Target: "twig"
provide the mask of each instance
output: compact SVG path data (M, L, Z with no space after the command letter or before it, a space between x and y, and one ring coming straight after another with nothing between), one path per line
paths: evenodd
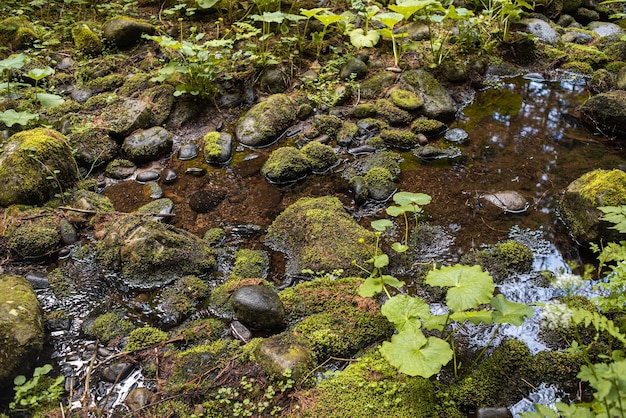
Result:
M173 217L176 215L172 213L138 213L116 212L106 212L107 214L111 213L113 214L128 215L143 216L166 217ZM99 213L98 211L92 210L83 209L75 208L64 206L59 206L59 209L94 215Z

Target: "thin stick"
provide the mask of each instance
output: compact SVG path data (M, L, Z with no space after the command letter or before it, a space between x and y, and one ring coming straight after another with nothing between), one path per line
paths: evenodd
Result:
M106 213L131 215L144 216L167 217L173 217L176 215L172 213L138 213L116 212L106 212ZM93 210L82 209L63 206L59 206L59 209L76 212L88 214L97 214L100 212Z

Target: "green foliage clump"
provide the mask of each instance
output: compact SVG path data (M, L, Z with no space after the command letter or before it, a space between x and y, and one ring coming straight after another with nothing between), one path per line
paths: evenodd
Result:
M154 327L148 326L143 326L145 327L138 328L132 331L129 335L125 350L128 351L132 351L141 349L155 345L167 340L167 333Z
M64 384L65 380L64 376L60 376L53 378L46 375L53 370L52 365L48 364L41 367L36 367L33 373L33 377L27 380L24 375L19 375L14 378L14 388L15 392L14 399L9 405L11 411L32 414L56 404L64 392Z
M119 314L115 312L108 312L97 317L93 322L92 326L88 327L85 331L87 334L98 338L101 342L106 343L114 338L128 335L134 328L133 324L129 320L125 319Z
M268 253L262 250L246 249L238 249L235 254L235 264L231 273L231 278L239 279L250 278L258 278L265 279L267 276L269 268L269 258Z

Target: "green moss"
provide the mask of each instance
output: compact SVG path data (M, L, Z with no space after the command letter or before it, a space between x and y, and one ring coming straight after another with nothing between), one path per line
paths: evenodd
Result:
M569 61L571 62L564 63L561 67L562 69L585 75L593 75L594 69L592 65L586 62L576 61Z
M479 264L494 277L496 281L504 280L510 274L530 273L534 259L534 253L525 245L516 241L505 241L486 249L467 254L463 258L463 263L468 264Z
M436 390L435 383L419 377L409 377L400 373L379 355L379 351L375 349L370 351L336 375L322 381L315 389L307 391L308 395L302 394L306 401L302 403L300 412L295 415L301 417L328 417L343 418L364 417L426 418L441 416L456 418L463 416L457 411L444 405L436 399Z
M410 91L402 89L394 89L390 94L390 98L393 104L402 109L410 111L411 110L415 110L421 107L424 103L422 99L414 93Z
M370 103L362 103L350 108L348 112L348 116L358 119L362 119L372 117L376 115L376 109L374 105Z
M214 159L220 156L222 152L222 148L219 142L220 140L220 132L209 132L203 137L204 147L204 152L205 158L210 159Z
M231 278L266 278L269 270L269 257L266 251L249 249L241 249L236 251L235 256L235 264L231 273Z
M443 122L433 119L424 118L420 118L413 121L410 127L412 132L416 134L422 134L428 137L432 137L436 135L440 134L446 130L446 126Z
M332 115L317 115L313 117L312 126L322 133L330 136L335 138L338 133L343 125L343 121L339 117Z
M348 144L353 141L353 139L357 136L358 132L358 126L351 122L344 122L341 128L337 133L336 138L337 142L341 145Z
M365 174L365 178L369 188L382 188L386 187L389 183L393 183L393 176L389 170L383 167L373 167Z
M73 26L71 31L75 47L82 53L89 56L94 56L100 54L103 47L101 38L85 23L80 23Z
M222 335L225 329L225 325L222 321L212 318L203 318L187 322L175 330L173 334L174 337L182 337L186 344L194 345L200 343L205 343L218 340Z
M225 240L226 236L225 232L223 228L215 227L217 228L212 228L208 230L204 233L203 240L211 246L216 246L221 244Z
M296 148L287 146L288 147L282 147L272 152L270 156L261 169L261 173L270 181L278 183L285 183L298 180L305 176L309 172L311 168L309 159Z
M581 196L592 204L599 206L618 206L626 203L626 174L623 170L594 170L584 174L573 182L579 187L578 190Z
M110 104L116 101L118 97L116 93L103 93L92 96L85 102L83 106L86 111L93 111L105 108Z
M401 109L393 104L393 102L387 99L378 99L375 105L377 114L391 125L393 126L408 125L413 120L413 116L405 110Z
M90 90L94 93L98 93L110 91L113 91L123 85L126 80L125 76L121 74L112 74L90 80L86 84L85 82L85 87Z
M567 43L565 46L565 51L569 63L578 62L585 63L591 66L592 70L601 68L610 61L609 57L603 52L597 49L595 46L583 45L572 43Z
M211 291L208 303L210 308L225 316L232 316L233 312L230 297L235 291L242 287L250 285L263 285L269 288L274 288L271 284L265 280L258 278L245 278L243 279L234 279L228 280L221 285L215 288Z
M4 45L16 50L23 49L32 44L33 41L37 39L37 35L32 24L25 16L15 16L13 17L9 17L0 21L0 42Z
M324 172L337 163L338 158L335 152L331 146L315 141L313 141L306 144L300 151L310 162L311 167L314 172Z
M149 80L154 76L148 73L140 72L136 73L125 79L124 84L120 87L119 92L120 95L128 97L136 97L140 93L145 90L149 87L154 86L154 83Z
M331 357L349 358L359 350L373 343L389 338L395 330L394 326L384 317L379 314L373 315L369 312L360 310L356 308L347 308L338 313L338 311L318 313L305 317L290 330L310 345L318 362L322 362Z
M75 285L73 281L70 277L65 275L60 268L56 268L48 273L49 286L56 297L60 298L64 298L71 294L75 291Z
M401 171L400 163L403 159L401 155L396 152L390 151L382 151L369 155L362 164L363 173L367 173L371 169L375 167L381 167L387 169L391 174L394 181L397 179Z
M155 345L167 340L167 333L157 328L149 326L143 326L145 327L138 328L132 331L129 335L125 350L130 351L137 350Z
M396 129L388 129L382 131L380 135L383 140L387 145L398 148L403 149L410 149L415 147L419 145L419 139L417 135L411 131L408 131Z
M85 329L86 334L98 338L101 342L106 343L114 338L128 335L134 328L133 324L128 320L123 318L120 314L114 312L110 312L98 316L93 322L92 326Z
M177 314L184 316L191 314L195 309L201 300L209 294L209 286L201 279L193 275L186 275L177 280L173 285L163 289L161 296L163 303L162 309L168 311L172 310Z
M293 102L286 94L274 94L263 101L257 104L244 115L238 122L235 129L237 138L243 145L256 146L263 146L276 139L284 130L288 128L295 119L296 115Z

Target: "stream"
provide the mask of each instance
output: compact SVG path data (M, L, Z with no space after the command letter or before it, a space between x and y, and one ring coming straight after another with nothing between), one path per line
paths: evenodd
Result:
M596 136L578 123L577 108L589 95L584 77L560 72L550 77L537 74L488 80L488 88L477 93L448 128L461 128L468 133L468 141L460 145L461 159L425 162L409 151L402 152L402 171L396 184L398 190L430 194L432 199L419 221L435 226L443 238L420 250L424 262L456 263L464 253L507 239L517 240L529 246L536 255L532 273L508 278L498 290L513 301L527 303L544 302L561 295L558 290L537 284L538 271L569 272L568 261L581 263L593 261L588 251L574 243L558 219L557 204L561 191L574 179L593 168L626 169L623 152L607 139ZM227 232L226 248L268 249L262 243L263 231L281 211L301 197L332 195L338 197L351 215L365 226L372 220L385 216L384 209L389 202L355 203L350 189L340 170L356 158L344 150L337 150L342 163L329 172L310 176L295 185L280 187L269 184L259 172L272 150L285 145L283 141L263 149L237 148L232 162L224 167L209 167L199 159L182 161L176 156L154 164L152 168L169 168L181 174L174 184L160 184L164 196L173 200L176 208L172 224L201 236L208 228L221 227ZM116 291L102 285L102 274L90 260L76 261L69 257L47 267L47 272L62 264L76 271L76 277L84 279L76 296L60 300L47 288L37 290L44 311L67 309L73 319L69 329L53 331L49 337L47 354L65 376L74 376L73 391L83 381L93 357L103 358L113 353L101 348L97 351L95 341L85 341L81 334L82 321L106 310L121 308L137 323L152 323L154 319L149 295ZM144 185L133 181L108 182L104 192L119 211L131 211L152 200ZM114 409L132 388L144 385L140 371L136 371L122 382L114 385L102 382L91 388L92 397L102 407ZM537 306L534 317L520 327L502 327L499 338L512 337L524 340L534 353L547 349L539 336L540 310ZM485 193L516 191L528 201L527 210L510 212L488 207L483 198ZM188 204L189 197L196 192L215 188L226 191L225 198L208 213L196 213ZM558 387L542 386L531 399L525 399L510 408L514 415L526 410L536 401L555 401L560 395ZM213 126L176 132L175 150L199 137L219 122L212 120ZM271 253L272 266L269 278L277 284L284 284L284 255ZM473 329L469 337L473 346L482 346L491 336L491 327ZM207 174L200 177L183 174L190 167L201 167ZM227 275L230 259L224 259L215 275ZM29 266L36 271L45 266Z

